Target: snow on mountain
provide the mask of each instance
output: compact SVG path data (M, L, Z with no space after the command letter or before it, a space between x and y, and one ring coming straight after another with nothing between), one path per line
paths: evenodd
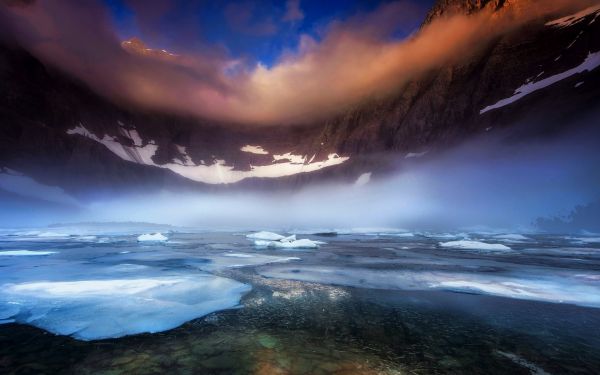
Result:
M562 73L551 76L542 80L525 84L516 89L514 95L508 98L503 99L492 105L486 107L481 110L480 114L509 105L532 93L552 85L577 74L593 70L600 66L600 50L599 52L589 53L586 59L579 65Z
M262 146L248 145L244 146L240 149L240 150L244 152L256 154L266 155L270 153L269 152L263 149Z
M162 164L155 162L153 158L159 148L152 139L145 144L136 130L128 130L121 127L123 136L130 139L134 145L130 146L122 144L117 138L106 134L101 138L91 132L83 125L79 124L78 126L66 132L70 135L80 135L100 143L112 152L123 159L135 163L168 169L188 179L209 184L225 184L238 182L247 178L275 178L297 174L311 172L328 167L344 163L350 157L341 157L335 153L329 154L326 160L318 161L307 161L305 156L293 154L289 152L280 155L274 154L272 164L260 165L252 165L249 170L237 170L234 165L228 165L227 161L218 158L211 164L194 164L184 146L176 146L181 155L176 162ZM258 150L262 150L261 146L245 146L246 150L251 150L254 154Z
M546 23L547 26L551 26L561 28L572 26L585 20L586 17L595 13L595 17L588 23L590 24L594 23L600 14L600 5L596 5L582 10L574 14L569 15Z

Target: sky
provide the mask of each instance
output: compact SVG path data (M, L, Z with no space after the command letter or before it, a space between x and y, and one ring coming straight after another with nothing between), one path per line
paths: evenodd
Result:
M211 1L173 1L157 0L152 2L135 0L103 0L109 10L117 33L124 40L137 36L152 47L176 52L196 50L197 52L216 46L222 49L231 57L242 58L271 67L285 51L297 49L301 35L309 35L317 40L321 39L327 28L333 22L341 22L357 14L369 13L391 1L379 0L362 1L348 0L317 1L313 0ZM390 33L391 37L401 39L406 37L417 29L434 0L413 1L410 18L398 23L397 28Z
M582 8L592 0L519 1L517 6L507 6L498 11L492 5L472 15L450 12L421 27L422 22L432 4L432 0L326 1L301 0L273 1L93 0L5 0L0 3L0 38L11 38L45 63L52 65L81 80L97 92L129 108L134 106L198 117L226 125L301 125L324 121L367 100L397 92L407 84L436 69L467 60L500 36L530 21ZM121 44L134 36L144 44L134 43L135 49Z

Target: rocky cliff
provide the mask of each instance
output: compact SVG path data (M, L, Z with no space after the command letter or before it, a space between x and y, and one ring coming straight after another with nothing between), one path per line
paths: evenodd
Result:
M595 6L572 14L558 14L548 18L537 18L497 37L473 51L455 51L469 57L432 70L384 97L371 98L326 121L298 126L248 127L126 107L111 102L94 93L82 83L42 63L17 46L6 43L0 47L0 167L18 171L44 184L61 187L74 194L83 196L126 189L217 189L237 187L290 187L323 180L340 179L352 181L363 172L386 171L389 160L433 157L437 152L475 137L499 134L521 141L571 127L588 112L597 109L600 99L600 6ZM441 0L436 3L424 22L452 14L475 14L482 10L497 12L511 6L515 1ZM134 40L134 52L142 46Z

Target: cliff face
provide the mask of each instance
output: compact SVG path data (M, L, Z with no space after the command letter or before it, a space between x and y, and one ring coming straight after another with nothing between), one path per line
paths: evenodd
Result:
M503 131L521 134L520 139L566 128L598 105L600 98L600 18L600 6L557 21L538 19L493 40L458 63L447 64L399 88L394 94L362 103L326 121L299 127L272 127L248 128L120 106L98 96L82 84L44 65L18 47L5 45L0 50L0 167L19 171L45 184L56 185L76 194L127 189L222 189L221 181L236 186L292 186L335 178L352 180L362 173L386 168L387 157L401 158L426 157L473 137ZM498 11L525 1L439 0L424 21L458 12L471 14L484 9Z
M444 16L450 16L456 14L464 14L469 15L481 10L486 9L497 11L510 1L504 0L438 0L429 12L425 19L424 24L429 24L433 19Z
M333 140L341 153L368 152L383 149L406 154L432 150L461 141L471 136L508 127L545 124L546 128L566 126L597 106L600 100L598 87L599 69L595 69L600 49L600 23L594 21L600 13L600 8L580 15L571 21L565 20L554 24L542 19L530 23L492 41L488 46L460 64L449 65L433 71L421 79L408 84L395 95L355 109L326 123L322 136ZM451 9L467 13L488 6L496 7L509 6L504 1L458 1L444 0L438 2L427 18L431 19Z

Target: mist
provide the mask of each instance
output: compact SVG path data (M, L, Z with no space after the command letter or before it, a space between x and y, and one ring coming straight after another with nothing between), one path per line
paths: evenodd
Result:
M203 193L160 192L155 194L108 196L70 206L70 210L64 209L66 198L54 192L60 199L52 204L63 204L61 210L39 205L39 201L50 195L46 192L31 188L31 181L12 188L21 195L28 189L36 200L33 204L6 206L0 217L1 226L17 226L82 221L149 222L210 229L305 229L330 230L359 227L389 227L416 230L459 230L467 228L487 228L491 230L535 231L538 218L568 215L574 207L597 201L600 197L600 174L597 169L600 158L593 136L585 132L521 143L510 137L486 137L466 143L463 147L418 158L397 160L397 172L385 177L374 176L367 183L361 178L362 184L351 183L310 186L297 191L247 191ZM32 223L24 213L36 212L37 223ZM583 230L592 223L581 222L578 229ZM0 187L6 188L11 184L4 183Z

